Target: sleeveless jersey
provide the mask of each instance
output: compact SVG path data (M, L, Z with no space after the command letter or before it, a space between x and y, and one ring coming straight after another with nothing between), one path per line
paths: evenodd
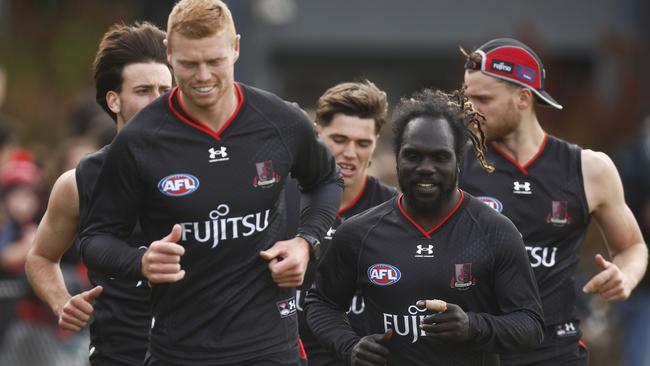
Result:
M478 198L510 219L522 234L531 265L535 274L544 308L545 322L547 326L563 323L576 317L575 309L576 293L574 276L579 258L579 249L589 223L589 216L583 181L581 165L581 149L577 146L546 134L538 154L524 166L519 165L492 144L486 154L486 160L495 166L494 173L486 173L469 149L461 166L460 187Z

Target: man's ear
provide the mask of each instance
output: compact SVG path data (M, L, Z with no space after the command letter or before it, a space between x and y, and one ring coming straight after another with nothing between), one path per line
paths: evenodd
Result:
M106 100L108 108L114 113L118 115L121 111L121 102L118 93L114 91L108 91L106 95Z

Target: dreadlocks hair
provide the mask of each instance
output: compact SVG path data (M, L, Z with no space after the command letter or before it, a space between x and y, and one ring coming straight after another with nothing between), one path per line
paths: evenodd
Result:
M465 87L459 90L455 90L450 93L446 93L440 90L424 89L415 93L408 98L402 98L396 107L393 118L394 150L397 158L403 142L403 133L409 122L419 117L443 118L450 124L454 137L454 149L459 165L464 155L465 147L470 139L476 157L484 170L491 173L495 168L485 160L486 142L485 134L481 126L481 121L485 119L479 112L475 111L464 93Z

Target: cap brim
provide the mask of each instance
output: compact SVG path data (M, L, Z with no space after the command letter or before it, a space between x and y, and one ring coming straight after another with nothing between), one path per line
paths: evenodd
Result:
M545 91L539 91L535 89L531 88L530 89L546 104L557 109L562 110L563 106L561 105L556 101Z

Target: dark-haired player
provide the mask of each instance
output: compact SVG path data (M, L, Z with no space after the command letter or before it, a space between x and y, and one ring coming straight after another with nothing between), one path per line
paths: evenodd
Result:
M535 103L562 108L544 89L545 72L540 59L528 46L514 39L495 39L483 45L469 55L465 68L466 94L475 109L485 116L484 127L490 144L485 156L497 169L488 175L471 159L465 159L461 169L461 187L511 219L521 233L535 274L544 308L545 326L545 340L535 351L522 354L502 355L503 365L587 365L588 354L580 340L581 335L575 311L575 287L574 276L578 262L579 249L591 217L596 219L608 244L612 260L607 260L599 253L594 259L601 271L585 285L583 292L599 294L608 301L625 300L643 276L647 263L647 249L634 217L625 203L622 185L616 169L609 157L603 153L581 148L549 135L540 126L535 110Z
M101 166L107 154L108 146L84 158L77 168L63 174L57 181L51 193L47 211L38 228L32 248L27 256L26 273L37 295L50 306L59 319L59 326L65 330L78 331L84 327L94 310L94 316L90 326L91 342L90 360L92 365L141 365L145 356L151 319L149 300L150 288L142 281L125 281L106 277L89 268L88 276L95 288L72 297L66 288L59 264L61 257L72 245L82 221L88 213L89 200ZM97 102L113 117L119 130L142 108L171 88L172 79L170 70L167 64L164 43L165 33L151 24L143 23L130 26L121 24L115 25L103 36L93 66ZM144 244L135 232L129 240L134 246Z
M520 236L512 223L476 199L457 188L458 169L469 134L468 126L476 127L476 115L464 102L460 94L449 95L428 89L402 100L396 109L393 123L398 180L403 194L347 220L338 229L331 247L318 271L315 286L307 296L306 307L308 322L317 337L344 361L356 365L499 365L498 353L507 350L524 350L536 346L541 340L543 323L538 292ZM356 290L361 291L366 303L364 319L370 335L361 338L353 332L343 314ZM435 298L447 301L447 309L434 315L418 300ZM471 136L479 156L482 145L480 134Z
M298 365L299 359L295 288L301 284L310 258L317 259L322 238L334 220L340 200L342 182L335 163L325 147L317 141L311 122L300 109L270 93L234 81L234 65L239 56L240 44L228 6L218 0L181 0L172 9L168 22L167 53L178 87L145 108L121 132L113 143L102 169L93 195L87 228L82 232L81 249L86 264L110 275L137 278L143 275L152 283L153 322L146 365ZM297 237L280 241L286 231L282 189L290 173L301 185L303 207ZM149 245L146 250L129 247L124 240L138 218Z
M371 158L376 146L379 134L386 121L388 104L386 94L369 81L365 80L360 82L347 82L336 85L327 90L318 100L316 112L316 128L321 139L336 161L344 180L344 190L336 219L323 241L323 252L326 252L337 227L348 218L386 201L397 195L397 191L367 173ZM310 270L302 287L298 290L300 335L306 349L310 366L335 365L343 364L335 356L323 348L315 338L307 326L303 311L305 291L311 286L316 266L310 266ZM348 318L353 328L360 334L364 334L361 317L365 306L362 297L354 296L348 312Z

